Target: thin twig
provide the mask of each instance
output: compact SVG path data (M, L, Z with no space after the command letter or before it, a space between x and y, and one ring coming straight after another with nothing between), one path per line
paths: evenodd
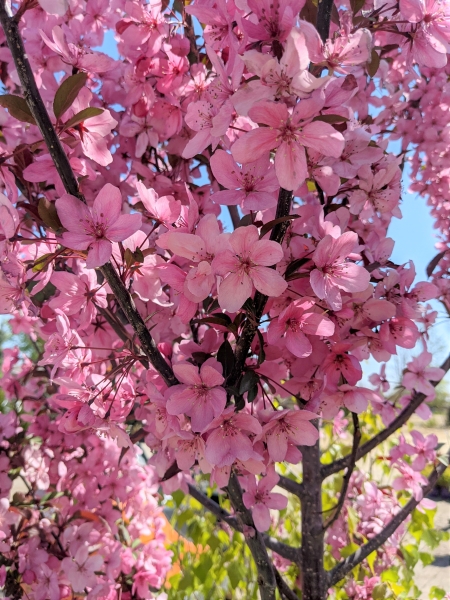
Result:
M359 548L358 550L341 562L329 572L330 581L330 585L334 585L345 577L351 571L373 552L383 545L387 540L398 528L406 519L421 501L412 497L409 501L391 520L385 528L368 542ZM433 489L437 481L447 467L441 462L434 470L427 485L422 486L423 498Z
M361 431L358 417L356 413L352 413L353 424L354 426L352 451L350 457L350 462L344 477L339 499L334 509L334 513L324 525L324 532L338 519L344 504L350 482L351 476L354 470L356 463L356 456L361 437Z
M404 425L421 404L425 401L426 397L423 393L415 393L409 403L398 416L394 419L390 425L376 435L370 440L358 448L356 455L356 461L360 460L384 441L397 430ZM351 458L351 454L346 456L329 464L321 466L321 474L323 479L349 466ZM441 364L440 368L447 372L450 368L450 354L445 361ZM440 382L439 381L431 382L435 388Z

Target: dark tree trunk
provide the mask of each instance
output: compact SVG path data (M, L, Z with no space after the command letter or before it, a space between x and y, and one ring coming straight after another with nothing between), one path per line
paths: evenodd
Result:
M302 562L303 600L326 600L327 594L327 578L324 568L323 560L324 548L324 539L322 513L322 483L320 473L320 452L319 441L313 447L302 446L303 467L302 522L302 546L301 550Z

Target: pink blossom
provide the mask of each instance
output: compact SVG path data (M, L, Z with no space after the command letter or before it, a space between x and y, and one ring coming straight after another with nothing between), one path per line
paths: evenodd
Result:
M273 319L269 325L267 337L269 343L273 344L277 344L282 336L285 341L287 349L297 357L302 358L310 355L312 351L312 347L307 335L330 336L334 334L334 323L318 312L314 311L315 304L314 299L306 297L293 302L279 314L277 319Z
M268 240L259 240L258 229L253 225L239 228L232 233L228 240L233 250L227 250L218 254L213 261L212 266L214 271L225 278L220 284L218 298L221 307L231 312L237 311L252 294L255 287L260 293L270 296L278 296L284 292L288 284L275 270L268 267L277 263L283 258L283 250L278 243Z
M91 209L75 197L67 194L57 200L56 206L61 223L68 231L64 233L62 237L64 244L74 250L88 250L86 265L88 269L102 266L110 259L112 251L112 242L124 241L141 227L142 219L140 214L121 214L122 204L122 197L119 189L109 184L105 184L98 194Z
M52 283L60 293L57 297L53 297L48 305L55 309L59 309L67 315L80 315L80 325L85 326L89 325L97 313L96 305L102 308L106 308L107 304L106 295L106 290L98 286L97 279L95 271L89 270L79 276L61 271L53 272L51 279Z
M232 464L237 459L243 461L253 458L260 458L258 454L253 450L253 445L249 435L252 434L256 435L261 434L262 430L261 426L257 419L244 412L240 412L236 413L233 406L230 406L218 417L211 422L207 430L209 434L206 441L205 454L206 459L213 465L219 467L224 467Z
M94 73L103 73L112 70L116 65L115 61L104 53L89 51L81 48L71 41L66 41L66 36L62 29L58 25L52 28L53 41L50 40L45 33L41 30L40 35L47 46L56 53L61 56L63 62L71 66ZM62 2L68 0L44 0L49 5L54 4L62 5ZM70 32L67 27L66 31Z
M413 469L405 462L402 461L396 464L396 468L400 471L401 475L399 477L395 478L392 485L395 490L407 490L411 492L416 501L422 500L423 496L423 491L422 486L426 485L428 481L421 473Z
M337 238L327 235L320 241L313 255L313 260L317 268L311 272L310 279L311 285L316 295L321 299L326 299L332 310L340 310L342 306L341 290L348 292L359 292L366 289L370 281L370 274L362 267L347 261L347 257L353 252L357 241L357 233L347 232Z
M318 418L316 414L306 410L282 410L280 411L264 411L263 415L268 421L263 427L261 438L266 441L269 454L272 460L276 462L281 462L285 460L288 450L288 444L313 446L318 438L318 429L308 421Z
M262 532L266 531L270 528L271 522L269 509L274 509L283 510L287 505L288 500L287 497L279 493L270 492L279 480L279 476L272 467L266 475L257 482L255 477L252 475L247 476L246 489L243 495L243 502L248 509L251 509L254 522L257 529Z
M83 593L86 587L91 588L95 586L97 582L97 576L95 572L100 570L103 564L103 558L98 554L93 554L89 555L89 551L87 546L83 544L77 551L74 557L65 557L62 562L62 567L68 578L72 586L74 592Z
M321 121L311 122L313 117L317 116L324 103L320 98L312 98L298 102L291 115L285 104L268 101L262 101L254 105L249 111L249 115L252 120L267 126L255 129L245 134L235 142L232 148L232 153L235 160L243 164L257 160L271 151L277 149L275 160L275 170L280 186L288 190L296 190L304 181L308 175L305 147L315 150L327 156L339 157L344 148L344 137L330 125Z
M430 367L428 366L432 360L432 354L426 351L421 353L418 357L413 358L407 365L407 372L403 375L402 384L406 389L411 390L425 394L429 399L433 399L436 394L435 389L431 382L438 382L445 376L445 372L442 368Z
M167 403L167 413L174 415L185 414L191 418L191 427L194 432L203 431L213 420L221 415L225 407L226 401L226 392L222 386L224 379L221 373L221 365L214 359L210 359L201 365L199 374L197 367L188 363L181 363L173 366L174 374L183 385L171 387L170 396Z
M447 63L447 54L450 50L450 12L446 3L433 0L400 0L400 12L402 17L415 25L413 36L412 51L413 57L419 64L434 68L444 67Z
M218 182L228 189L219 191L214 194L213 201L223 205L240 205L243 210L263 210L275 206L277 202L275 192L280 188L273 168L266 156L262 157L257 161L246 164L240 168L230 155L222 150L217 150L212 157L210 162L213 173Z

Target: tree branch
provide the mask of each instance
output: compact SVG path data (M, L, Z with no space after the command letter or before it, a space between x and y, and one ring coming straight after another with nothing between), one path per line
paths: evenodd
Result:
M279 481L277 485L301 499L304 492L303 485L284 476L280 475Z
M229 212L230 216L234 229L238 227L240 220L239 213L237 207L238 206L231 205L227 207Z
M407 406L403 409L390 425L376 435L370 440L358 448L356 455L356 461L360 460L384 441L397 430L404 425L421 404L425 401L426 396L421 393L415 393ZM351 458L351 454L329 464L321 466L321 474L323 479L349 466ZM450 354L445 361L441 364L440 368L447 372L450 368ZM431 382L435 388L441 381Z
M219 519L223 521L238 532L243 533L243 529L237 518L231 515L217 503L192 484L188 484L189 493L194 498L208 510ZM288 545L273 538L266 534L261 534L266 547L286 559L298 565L300 558L300 554L299 549Z
M237 384L244 369L246 359L263 314L268 297L256 291L253 302L255 308L255 312L251 317L247 316L242 332L235 348L235 362L232 370L227 380L227 385L232 387ZM293 194L293 192L281 188L279 194L275 219L288 216L289 215ZM281 244L289 224L289 220L276 225L271 231L270 240L275 241Z
M257 568L258 576L258 583L260 592L261 600L276 600L276 593L277 585L274 570L271 559L269 558L265 544L261 533L256 530L251 513L244 505L242 497L242 490L236 474L232 471L227 488L231 503L237 515L238 520L242 522L242 528L246 542L251 552Z
M350 457L349 465L346 473L344 477L339 499L334 509L334 513L324 525L324 532L337 520L339 516L345 501L351 477L355 467L357 450L361 439L361 431L358 417L356 413L352 413L353 424L354 426L352 451Z
M8 14L5 2L0 1L0 21L18 73L25 99L45 142L66 191L70 194L85 202L85 198L79 189L78 182L51 121L36 84L32 70L25 51L18 24L12 16ZM107 263L101 270L108 282L120 306L136 333L141 343L142 349L153 366L160 373L167 385L174 385L178 382L171 368L158 349L141 316L134 305L134 301L111 263Z
M318 8L316 24L316 28L321 38L324 44L328 38L331 18L331 14L334 3L334 0L318 0Z
M289 587L278 570L274 566L275 575L277 586L280 592L281 596L287 600L299 600L298 596Z
M378 534L339 564L329 572L330 580L330 585L334 585L341 580L354 568L358 565L374 551L384 544L387 540L407 518L417 506L421 502L412 497L406 505L395 515L384 529ZM427 485L422 487L423 497L425 497L434 487L438 479L447 467L441 462L435 469L430 477Z

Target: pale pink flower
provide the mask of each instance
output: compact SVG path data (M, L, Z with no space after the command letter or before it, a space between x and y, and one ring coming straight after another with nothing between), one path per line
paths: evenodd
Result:
M210 359L201 365L200 373L195 365L188 363L180 363L173 366L174 373L182 385L171 387L170 396L167 402L167 412L172 415L185 414L191 418L191 427L194 432L201 432L216 418L222 414L226 404L226 391L222 386L224 379L221 373L221 365L214 359Z
M244 412L235 413L234 406L230 406L218 417L212 421L208 428L209 434L206 442L205 457L212 466L223 467L231 465L237 459L244 461L253 458L262 458L254 451L252 442L249 436L250 434L259 435L262 431L261 425L256 418Z
M178 219L181 212L181 203L172 196L159 196L153 188L146 188L142 182L138 181L136 183L136 187L139 199L152 219L164 224L167 228L171 228Z
M98 554L89 555L88 547L84 545L78 549L74 557L67 557L62 560L62 568L70 581L73 591L79 593L83 593L86 587L91 588L95 586L97 582L97 576L95 572L100 570L103 564L103 558Z
M220 284L218 296L219 303L222 308L231 312L237 311L252 294L255 287L260 293L270 296L280 296L287 287L287 283L276 270L268 267L281 261L283 257L283 251L279 243L268 240L259 240L258 229L253 225L236 229L231 235L228 240L232 248L217 255L212 263L213 271L226 278Z
M347 257L353 252L358 240L357 234L353 232L347 232L337 238L327 235L320 241L312 257L317 268L311 272L310 281L315 294L321 299L325 299L332 310L337 311L342 309L341 289L347 292L358 292L366 290L370 282L370 273L362 267L347 261Z
M271 491L279 481L279 476L272 467L268 471L267 475L263 477L257 482L254 475L247 476L246 489L243 495L243 501L246 508L251 509L252 515L256 529L262 532L266 531L270 528L271 522L269 509L283 510L287 507L288 498L280 493L275 493Z
M222 150L217 150L212 157L210 163L214 176L221 185L229 189L217 191L212 198L214 202L223 205L239 205L245 210L264 210L276 205L277 198L274 192L278 191L279 186L274 169L267 157L262 157L258 160L239 167L230 154Z
M431 382L438 382L444 377L445 371L440 368L427 366L432 362L432 354L426 351L421 353L418 357L413 358L407 365L407 372L403 375L402 384L406 389L411 390L425 394L430 400L434 398L436 394L435 389Z
M288 452L288 444L313 446L315 444L319 436L317 428L308 421L318 418L318 415L306 410L291 410L269 411L262 411L263 418L270 420L263 426L261 438L265 440L270 458L275 462L280 462L284 461Z
M69 0L38 0L39 4L43 10L50 14L60 16L64 16L69 6Z
M400 490L402 491L407 490L411 492L416 501L422 500L423 496L423 491L422 486L427 484L428 480L419 472L415 470L405 462L401 461L395 465L402 475L393 480L392 487L396 490Z
M93 73L103 73L111 70L116 67L116 61L105 54L98 52L94 52L81 48L73 41L66 41L66 34L70 34L70 30L67 26L65 34L60 26L55 26L52 30L53 41L50 40L45 33L41 30L39 32L43 40L48 47L60 56L63 62L73 67ZM63 0L45 0L48 4L52 3L61 4Z
M283 54L279 61L270 54L266 54L256 50L250 50L244 53L242 58L249 72L259 77L259 81L252 79L240 86L231 99L239 114L247 115L249 109L258 101L263 99L274 100L278 98L288 98L293 95L302 98L325 83L329 77L317 78L310 73L308 69L310 61L304 33L294 28L288 36Z
M97 313L96 305L105 309L107 305L106 292L105 288L99 287L95 271L89 270L79 275L75 275L64 271L54 271L51 277L50 281L60 293L49 301L49 306L54 309L60 309L65 315L79 315L80 319L80 326L89 326L94 319Z
M61 596L60 591L58 573L50 568L47 564L42 564L39 570L39 574L37 583L33 588L35 600L60 600Z
M100 191L94 201L92 209L88 207L76 197L66 194L56 201L56 206L61 223L68 231L62 234L63 243L68 247L74 250L88 250L86 265L87 269L102 266L110 259L112 252L112 242L123 241L140 229L142 221L141 214L121 214L122 206L122 198L120 190L111 184L105 184Z
M353 348L350 343L341 342L331 346L331 351L321 363L320 370L326 377L329 384L337 386L341 376L350 385L355 385L362 378L362 370L359 362L355 357L347 352Z
M450 50L450 10L447 2L440 2L436 0L400 0L399 6L401 17L416 25L413 31L412 55L419 65L435 68L439 68L444 67L447 63L447 55Z
M202 100L189 104L185 119L186 124L194 131L197 132L192 139L190 139L182 153L183 158L191 158L198 154L200 154L211 144L214 150L216 148L221 138L227 132L229 125L229 121L224 120L218 108L206 100ZM230 116L232 111L232 107L230 103Z
M344 149L345 144L343 136L329 124L322 121L311 122L313 118L318 115L323 105L323 98L314 97L306 100L301 100L290 114L285 104L266 100L258 103L249 110L249 115L252 120L268 127L259 127L248 132L236 141L231 150L235 160L242 164L253 162L273 150L277 149L275 157L275 170L280 186L288 190L296 190L305 180L308 176L308 172L305 147L315 150L326 156L339 157Z
M307 335L332 336L335 328L334 323L320 313L314 311L315 301L311 298L306 297L293 302L274 319L270 323L267 334L267 339L270 344L278 344L282 336L284 338L287 349L297 357L302 358L310 355L312 351L312 347Z
M420 336L420 333L416 325L411 319L403 317L394 317L387 321L381 324L379 338L383 348L392 354L397 354L396 345L407 349L411 349L415 347L416 343ZM382 360L386 360L384 357Z

